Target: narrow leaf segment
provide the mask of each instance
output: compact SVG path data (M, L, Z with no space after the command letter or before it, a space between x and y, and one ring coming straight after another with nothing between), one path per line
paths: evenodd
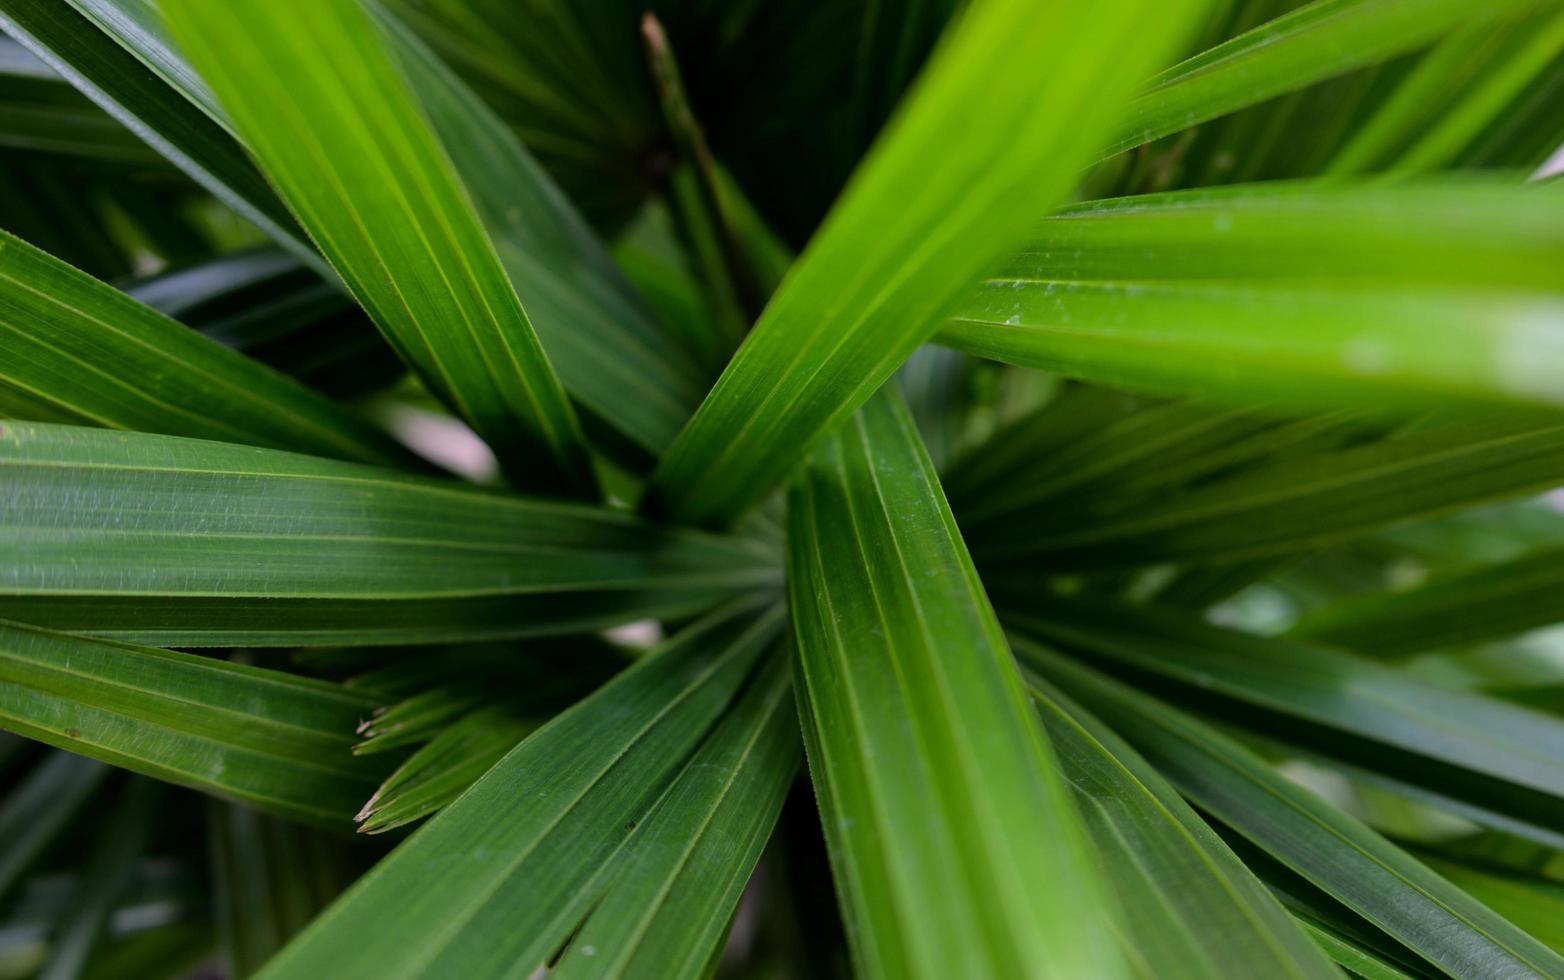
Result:
M789 497L789 587L798 642L800 698L811 768L857 966L868 977L1018 976L1103 977L1118 973L1103 889L1080 821L909 415L893 387L873 400L820 451Z
M578 422L463 185L370 15L354 0L290 0L214 5L196 0L171 0L163 5L175 37L212 88L250 151L351 290L402 355L437 393L489 443L514 483L527 488L577 494L589 493L595 483Z
M1203 4L1197 0L1114 0L1040 5L1029 0L981 0L963 13L748 338L663 462L654 484L657 505L681 520L708 525L728 524L784 479L800 452L862 404L934 330L947 311L1018 240L1028 223L1056 207L1106 134L1123 98L1177 43Z

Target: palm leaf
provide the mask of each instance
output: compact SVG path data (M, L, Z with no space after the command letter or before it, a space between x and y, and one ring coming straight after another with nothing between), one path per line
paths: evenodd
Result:
M1454 798L1545 825L1556 822L1564 806L1564 720L1481 695L1438 687L1322 645L1280 638L1261 638L1208 625L1185 614L1082 600L1052 601L1034 594L1025 597L1025 611L1007 617L1007 623L1026 633L1117 664L1126 677L1143 681L1171 700L1189 703L1245 726L1367 770L1385 772L1398 781L1435 787Z
M1151 67L1195 17L1199 2L1149 4L1130 0L1049 8L1045 15L1022 0L991 0L970 7L935 54L903 107L690 424L664 458L653 485L662 508L680 520L712 525L731 522L783 479L798 453L858 407L931 334L944 311L1018 238L1027 221L1059 203L1075 168L1086 162L1135 74ZM939 152L954 130L962 134L959 155Z
M1234 110L1420 47L1459 27L1501 19L1536 6L1535 0L1500 0L1477 8L1460 0L1316 0L1193 57L1163 72L1132 104L1119 131L1123 134L1111 145L1114 151L1131 148Z
M142 773L296 818L343 825L384 769L351 754L352 727L374 704L369 699L329 684L274 671L180 653L59 634L15 624L0 624L0 727Z
M1356 405L1425 406L1447 404L1451 398L1559 405L1564 391L1546 368L1564 333L1564 299L1555 269L1564 261L1564 197L1538 188L1469 181L1440 184L1349 187L1300 183L1149 195L1079 206L1042 222L1042 232L952 315L939 340L970 353L1107 383L1305 408L1335 408L1348 396Z
M0 388L45 407L48 417L104 426L301 450L362 461L406 461L407 455L389 437L327 399L264 366L232 352L0 230L0 332L9 353L0 370ZM30 415L13 404L11 415Z
M101 783L109 770L97 762L63 752L53 753L10 790L0 812L0 886L0 899L8 896L21 875L44 853Z
M1066 568L1141 565L1173 560L1200 564L1287 554L1337 542L1390 525L1547 489L1564 476L1564 429L1528 417L1478 417L1474 421L1427 423L1377 441L1361 442L1274 461L1156 500L1145 507L1081 526L1052 528L1046 533L973 547L980 561L1011 564L1040 559Z
M221 124L207 115L193 111L189 90L174 87L151 65L98 29L80 7L61 0L5 0L0 5L0 29L20 41L116 119L223 202L258 225L297 256L325 268L291 216L246 157L244 150Z
M488 442L515 483L536 488L585 494L594 484L579 424L463 185L371 17L356 4L268 4L219 9L198 3L170 2L164 5L177 38L215 91L247 145L355 295L407 361Z
M1352 818L1276 774L1257 757L1203 723L1088 668L1070 662L1037 645L1018 640L1016 648L1021 658L1106 720L1193 803L1451 976L1474 979L1500 975L1553 977L1564 971L1564 959Z
M267 966L261 977L493 977L529 974L562 944L607 888L609 873L638 838L632 834L778 636L781 618L750 603L728 608L696 624L520 744L476 784L364 877ZM568 768L553 764L562 757L572 760ZM521 798L533 803L517 810Z
M718 954L745 885L778 816L802 755L787 660L776 656L705 741L636 834L633 850L604 898L580 928L550 973L562 979L635 976L700 979Z
M1290 918L1222 841L1143 758L1108 728L1044 680L1031 679L1034 697L1121 907L1120 943L1137 974L1146 977L1329 977L1337 975ZM1199 937L1222 935L1221 944L1203 943Z
M1043 733L1024 700L1011 660L906 409L892 391L873 401L820 452L789 497L789 576L802 682L800 702L816 791L860 971L869 976L994 975L1101 976L1117 969L1107 941L1108 922L1093 898L1102 887L1091 867L1083 832Z
M230 977L241 978L251 975L328 904L351 881L351 871L333 836L319 829L279 819L242 807L212 801L206 809L211 838L211 861L224 964Z
M58 925L48 958L37 974L39 980L70 980L82 974L108 926L115 904L128 883L150 835L155 817L159 787L149 780L133 780L125 785L116 806L117 818L109 830L96 841L81 877L69 900L69 912Z
M765 548L753 543L649 526L619 511L497 494L460 484L302 456L191 440L9 422L0 436L0 469L11 492L0 500L0 541L17 560L0 571L0 613L61 629L175 645L278 645L447 641L586 630L651 615L696 611L744 588L775 584L776 574Z
M368 318L341 289L283 250L263 246L188 264L127 284L125 293L213 339L329 395L344 399L385 388L401 376L403 365Z
M1559 604L1564 588L1564 554L1559 548L1545 548L1510 561L1442 575L1410 590L1360 596L1316 611L1297 624L1297 633L1356 650L1367 656L1394 658L1434 648L1458 646L1515 634L1564 619L1564 610Z
M447 726L414 753L381 784L355 817L364 833L381 833L425 818L453 801L539 725L538 721L518 716L508 705L492 705L469 712Z
M54 71L17 41L0 37L0 79L4 79L4 94L0 98L0 146L17 150L84 158L133 165L154 164L161 158L113 118L75 91Z

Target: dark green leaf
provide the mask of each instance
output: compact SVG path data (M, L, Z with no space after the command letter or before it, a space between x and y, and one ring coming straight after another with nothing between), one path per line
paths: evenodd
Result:
M777 583L776 559L757 543L652 527L620 511L508 495L460 484L291 454L193 440L8 422L0 439L0 548L11 558L0 570L0 614L55 628L171 645L280 645L446 641L588 630L643 617L697 611L739 591Z
M268 816L244 807L211 801L206 809L215 892L215 903L227 977L239 980L254 973L348 885L352 876L338 839L325 832Z
M709 736L632 839L632 850L605 897L582 925L549 976L570 980L637 976L697 980L708 975L708 966L720 952L744 886L770 835L799 764L801 750L787 658L775 657Z
M18 42L0 36L0 79L5 85L0 97L0 146L24 151L92 158L144 166L159 161L159 156L126 128L70 87L62 78Z
M1380 440L1282 459L1148 503L1146 507L1078 527L1058 527L1045 534L986 544L979 554L983 561L1036 565L1039 561L1066 567L1109 567L1171 561L1210 564L1307 550L1390 525L1551 488L1564 478L1564 428L1527 418L1479 417L1471 421L1426 425Z
M287 253L274 248L260 248L219 256L134 282L125 289L131 296L221 343L331 395L344 399L384 387L402 375L402 364L372 324L347 294Z
M537 726L539 722L520 716L508 706L494 705L470 712L433 737L384 781L356 816L361 833L380 833L420 820L451 803Z
M10 789L0 810L0 881L0 898L8 897L13 886L60 833L101 782L109 770L97 762L64 752L55 752L39 765L23 780Z
M446 149L567 391L585 410L646 451L659 454L668 447L697 406L710 381L676 331L658 321L645 299L632 288L591 230L513 134L419 42L390 16L381 16L395 56Z
M764 653L775 650L782 623L779 609L760 612L751 602L729 608L692 626L517 746L482 779L379 864L266 967L263 978L353 978L527 977L559 947L605 891L627 841L731 700Z
M48 407L57 417L99 425L292 449L365 461L397 461L409 458L387 435L300 384L187 329L146 306L0 230L0 334L8 354L0 367L0 386Z
M158 803L158 786L150 781L137 779L126 783L116 802L115 818L95 843L69 903L69 910L54 936L49 957L37 975L38 980L74 980L83 975L88 959L104 934L117 901L130 882L136 862L150 837Z
M1258 637L1212 626L1184 613L1080 600L1062 602L1030 594L1020 600L1005 620L1011 627L1115 664L1122 676L1282 741L1460 800L1549 826L1564 817L1564 720L1485 696L1439 687L1326 646L1282 638Z
M1451 647L1498 638L1564 620L1564 548L1546 548L1513 560L1436 577L1411 590L1366 595L1323 608L1300 621L1294 632L1355 650L1369 657L1397 657L1429 649Z
M181 653L54 633L14 624L3 624L0 635L0 727L122 767L296 818L343 825L384 773L384 766L352 756L353 727L374 705L370 699L334 685L289 674Z
M99 29L84 11L93 9L86 0L76 5L67 0L0 0L0 29L24 43L86 95L222 201L251 220L302 259L325 268L290 215L246 157L243 149L212 114L199 111L201 104L193 92L193 79L158 71L166 66L153 63ZM150 4L139 4L142 17L154 14Z

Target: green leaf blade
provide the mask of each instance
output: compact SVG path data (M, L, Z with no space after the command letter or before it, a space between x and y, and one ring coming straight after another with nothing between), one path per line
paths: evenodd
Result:
M353 726L373 708L373 700L332 685L274 671L163 650L71 636L8 623L0 627L0 727L125 768L298 819L346 827L357 804L373 787L385 767L352 756Z
M1564 619L1564 549L1545 548L1513 560L1437 576L1411 590L1365 595L1328 606L1305 617L1295 627L1296 634L1343 646L1373 658L1397 658L1432 649L1486 641L1549 625Z
M698 622L523 742L478 782L354 886L259 974L268 979L329 976L347 978L526 977L562 944L607 886L607 873L627 839L765 653L774 650L782 627L779 613L742 602Z
M1039 235L955 312L938 339L968 353L1096 381L1236 402L1329 410L1350 403L1369 409L1426 408L1461 401L1560 406L1564 393L1556 374L1545 369L1564 348L1564 294L1556 270L1564 261L1564 196L1496 179L1444 180L1412 184L1355 186L1304 181L1155 194L1080 205L1041 222Z
M1431 423L1386 438L1282 458L1160 500L1135 511L1114 515L1080 528L1056 527L1044 533L1009 541L986 540L973 551L986 567L1015 566L1042 558L1061 568L1141 566L1163 560L1200 564L1292 554L1396 524L1549 489L1564 478L1564 428L1529 417L1478 417L1471 421Z
M10 422L0 436L0 479L15 491L0 497L0 544L15 560L0 568L0 615L61 629L170 645L275 645L440 642L589 630L648 616L696 612L743 591L776 587L775 559L758 543L650 526L622 512L480 490L468 485L266 450L174 438Z
M171 87L150 65L97 28L79 5L53 0L5 0L0 5L0 27L26 45L95 102L222 201L252 221L300 258L325 268L288 211L247 158L243 148L219 122L204 113L190 111L195 107L188 91Z
M1564 972L1564 959L1354 819L1278 775L1258 757L1200 721L1024 639L1015 644L1020 657L1112 725L1194 803L1443 970L1461 978L1557 976Z
M700 409L664 459L653 486L660 506L679 520L709 525L728 524L785 477L796 455L864 402L931 333L945 310L1018 238L1028 218L1042 216L1064 197L1078 167L1086 162L1137 71L1148 71L1196 16L1200 2L1146 3L1130 0L1042 8L1022 0L991 0L968 8L932 58L911 94ZM961 133L959 153L951 153L952 133Z
M176 36L216 92L250 149L358 299L410 364L490 445L513 480L524 486L577 494L590 493L595 484L577 419L458 176L367 12L350 2L251 4L219 9L202 3L170 2L163 7Z
M412 458L386 434L296 382L215 343L7 233L0 231L0 334L9 352L0 369L0 386L50 407L64 418L104 426L293 449L360 461L404 462Z
M636 976L698 979L719 953L746 882L774 826L802 755L787 658L778 655L769 662L751 687L706 740L632 840L632 853L605 897L582 926L550 974L564 980Z
M1110 153L1132 148L1227 113L1418 48L1458 28L1505 18L1539 5L1535 0L1499 0L1476 7L1462 0L1316 0L1166 70L1133 103Z
M1261 883L1145 760L1107 727L1046 682L1033 677L1031 689L1123 912L1120 938L1127 958L1140 976L1204 978L1289 977L1338 977L1335 972Z
M1102 976L1117 971L1081 824L1061 781L1045 737L1022 694L1015 670L906 409L890 391L871 402L837 438L825 446L789 498L789 576L802 682L800 698L812 771L860 971L870 976L1005 975Z

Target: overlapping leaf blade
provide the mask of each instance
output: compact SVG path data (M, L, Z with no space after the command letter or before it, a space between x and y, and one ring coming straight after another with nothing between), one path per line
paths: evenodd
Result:
M387 462L411 459L386 434L296 382L191 331L106 285L0 230L0 332L7 354L0 366L0 387L46 409L46 417L120 428L284 448L361 461ZM25 407L0 393L11 414L28 417Z
M281 249L267 247L240 251L189 264L126 285L125 291L140 301L223 344L336 398L347 398L384 388L401 376L404 365L348 294Z
M1546 548L1508 561L1436 577L1411 590L1373 594L1347 600L1312 613L1297 625L1295 632L1349 648L1371 657L1398 657L1430 649L1450 647L1494 639L1564 620L1564 549Z
M1189 614L1086 600L1054 601L1034 594L1007 605L1000 607L1017 610L1005 621L1014 628L1116 664L1123 676L1135 678L1171 700L1193 703L1218 716L1313 752L1503 814L1549 826L1564 813L1564 720L1486 696L1437 686L1326 646L1291 639L1258 637L1208 625Z
M816 790L859 971L874 977L970 975L1101 976L1115 973L1100 882L1092 870L1083 831L1043 732L1024 698L1019 678L908 413L893 388L870 402L818 455L789 496L789 587L799 650L800 704Z
M1559 976L1564 973L1564 959L1351 817L1275 773L1263 761L1232 740L1186 714L1028 641L1016 640L1016 652L1026 662L1110 724L1192 802L1441 969L1459 978Z
M115 802L117 819L94 841L85 866L70 895L66 913L56 927L48 958L37 974L38 980L73 980L84 973L91 955L99 949L106 935L114 908L133 875L137 861L150 838L156 815L160 787L147 780L132 780L124 785Z
M1136 974L1146 977L1332 977L1338 975L1275 900L1222 841L1133 748L1051 685L1033 678L1034 697L1121 909L1120 942Z
M1462 0L1316 0L1172 67L1155 78L1149 89L1132 102L1112 151L1128 149L1226 113L1416 49L1457 28L1497 20L1537 6L1536 0L1500 0L1475 6Z
M986 0L967 9L932 58L910 95L695 417L665 457L654 484L660 508L681 520L714 525L731 522L783 479L799 453L865 401L934 329L949 306L1017 240L1029 217L1039 217L1062 200L1078 167L1087 161L1137 74L1146 73L1175 45L1202 5L1194 0L1159 3L1122 0L1085 5L1038 6L1023 0Z
M397 21L382 13L391 48L446 149L567 391L583 408L645 452L658 455L668 447L697 406L710 381L675 328L658 321L647 301L632 287L579 214L497 116Z
M452 802L537 726L537 722L520 717L501 705L476 710L451 723L393 772L369 799L356 816L361 833L379 833L420 820Z
M499 119L392 17L377 7L372 10L387 33L385 39L450 157L568 391L590 413L646 451L659 452L669 444L702 396L705 381L675 332L656 322L573 207ZM228 122L214 95L174 46L157 8L141 0L74 0L101 31L153 71L180 98L226 128ZM314 250L303 245L314 264L326 268Z
M57 154L135 165L155 164L161 158L121 124L75 91L55 72L17 41L0 37L0 79L5 87L0 95L0 146L31 152Z
M288 211L248 160L241 145L215 119L193 110L188 91L171 86L154 68L98 29L79 8L63 0L5 0L0 5L0 29L23 42L85 94L230 207L249 218L297 256L325 268Z
M344 826L384 772L383 765L351 755L352 726L374 706L372 700L332 684L188 654L55 633L16 624L2 624L0 638L0 727L126 768L294 818Z
M1564 404L1564 386L1547 367L1564 351L1564 289L1555 270L1564 262L1564 196L1504 181L1447 181L1440 183L1358 187L1302 182L1155 194L1081 205L1042 222L1034 241L957 309L939 340L970 353L1107 383L1311 409L1338 409L1346 398L1365 406L1429 406L1462 400Z
M698 980L719 953L747 880L771 832L800 761L801 750L787 658L774 658L701 746L654 811L637 830L631 854L603 900L583 924L550 974L562 980L638 976Z
M1062 567L1109 567L1177 561L1201 564L1288 554L1339 541L1383 527L1547 489L1564 477L1564 428L1531 417L1475 416L1470 421L1430 423L1384 438L1276 460L1082 527L1057 527L1036 535L974 544L974 552L985 565L1047 562Z
M766 652L777 649L781 612L747 603L721 611L691 627L524 741L461 797L374 868L259 974L269 980L329 976L345 978L527 977L561 946L609 884L609 877L632 834Z
M224 965L234 980L250 976L327 905L350 881L353 873L336 837L322 830L269 816L240 806L210 800L207 810L211 870Z
M455 483L279 452L173 438L24 423L6 423L0 438L0 546L11 559L0 569L0 615L56 628L171 645L280 645L441 641L588 630L641 617L697 611L743 589L776 585L774 558L758 543L649 526L620 511L504 495Z
M252 153L363 306L422 378L488 442L513 482L523 486L577 494L590 492L595 483L577 419L454 167L368 13L354 2L295 2L224 6L173 0L163 5L180 43L215 91Z

